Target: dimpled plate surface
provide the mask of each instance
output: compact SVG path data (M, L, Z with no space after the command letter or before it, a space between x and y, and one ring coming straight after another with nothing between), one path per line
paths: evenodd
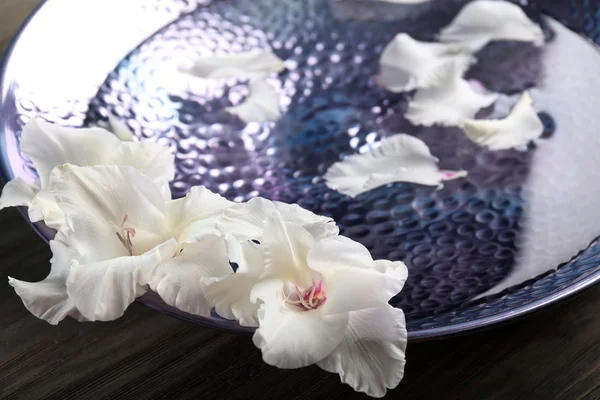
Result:
M470 142L459 128L413 127L403 116L409 98L403 94L392 94L374 85L370 78L378 73L378 59L386 43L401 31L421 40L432 40L439 29L449 23L465 1L433 1L426 6L406 7L368 0L279 0L167 1L135 0L140 9L124 10L122 18L140 22L117 51L101 50L115 39L103 41L91 32L82 31L83 41L62 57L112 59L91 72L88 80L81 70L85 63L70 68L82 75L63 96L51 95L50 85L42 90L27 84L27 74L11 76L11 63L17 65L36 51L34 27L63 10L59 3L49 0L29 23L5 64L1 111L10 117L5 126L4 177L35 175L29 161L18 154L19 127L34 114L67 126L102 125L109 114L127 123L139 139L155 141L171 148L176 156L177 173L171 188L175 197L182 197L193 185L202 185L234 201L245 201L256 196L298 204L318 214L334 217L343 234L364 244L376 258L405 261L410 272L405 288L391 303L405 310L411 339L423 339L479 327L532 309L569 294L583 281L588 285L599 278L600 243L571 249L572 261L557 259L548 269L564 264L560 269L483 300L471 301L506 278L518 264L518 254L524 235L527 183L535 154L545 148L532 145L528 151L509 150L491 153ZM469 177L447 183L442 190L403 183L384 186L351 199L327 188L321 177L330 165L347 155L366 150L387 136L403 131L425 140L444 169L468 169ZM226 113L224 108L240 103L247 94L247 82L235 79L201 81L178 74L176 68L204 55L231 53L269 48L286 61L286 70L269 81L279 89L283 116L278 122L243 124ZM467 75L490 89L511 95L538 85L543 74L542 50L526 43L495 43L477 54L478 62ZM546 10L593 38L599 37L594 7L585 2L571 2ZM232 330L244 330L233 323L216 317L208 319L185 315L163 304L155 295L141 298L148 306L204 324ZM561 129L553 113L545 109L539 113L546 126L542 141L551 142ZM527 7L528 14L543 25L548 41L555 33L543 23L536 6ZM54 71L67 79L69 68L63 64ZM494 109L482 110L481 117L494 113Z

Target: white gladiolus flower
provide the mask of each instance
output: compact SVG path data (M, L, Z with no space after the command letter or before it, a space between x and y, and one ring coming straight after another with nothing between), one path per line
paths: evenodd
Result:
M469 119L463 121L463 128L467 136L474 142L487 147L491 150L501 150L513 148L521 148L527 145L531 141L540 137L544 130L543 124L533 106L533 101L529 92L524 92L521 98L513 108L508 116L504 119L492 120L473 120Z
M121 141L113 134L103 128L68 128L48 123L40 119L31 119L24 128L20 145L23 153L30 158L39 176L39 184L33 185L18 177L6 184L0 198L0 209L7 207L28 206L30 221L35 222L43 220L49 227L59 230L64 225L64 216L48 189L50 174L54 167L67 163L80 166L110 165L133 166L150 178L160 187L165 198L170 198L168 183L174 176L174 158L167 148L146 141L142 142ZM126 126L121 124L117 126L121 137L126 138Z
M474 60L470 52L466 51L460 44L433 43L417 41L404 32L396 36L385 48L380 59L380 74L377 78L378 84L393 92L404 92L429 86L436 81L437 76L436 71L442 66L450 62L457 63L458 73L462 74L467 70Z
M274 214L281 215L283 220L301 226L317 240L338 235L339 229L331 218L319 216L296 205L274 202L261 198L255 198L245 203L231 207L223 212L217 223L218 228L227 238L227 244L230 261L238 265L237 272L222 278L214 279L205 290L205 295L214 306L217 313L225 318L238 320L242 326L258 326L257 317L258 305L250 302L249 293L252 287L263 278L264 270L264 261L259 243L263 240L264 231L267 227L269 217Z
M338 236L338 229L326 218L317 216L298 207L256 199L253 203L227 209L218 223L219 230L231 232L228 242L231 260L239 265L236 273L208 284L204 294L215 303L217 312L224 317L237 319L251 326L259 325L254 337L254 343L262 350L264 362L282 368L298 368L317 363L322 369L340 374L342 381L357 390L375 397L382 397L388 388L395 388L403 377L406 332L403 312L390 306L387 302L401 290L407 276L407 270L403 262L374 261L365 247L349 239Z
M279 93L265 81L269 75L281 72L285 67L285 63L270 51L264 50L242 53L207 57L197 60L193 66L180 68L181 72L203 79L232 78L249 79L249 94L243 103L236 106L227 108L228 112L239 117L243 122L254 122L273 121L280 118Z
M523 10L518 6L507 1L487 0L477 0L467 4L452 22L439 33L439 41L444 42L460 43L468 47L472 52L476 52L486 46L490 41L514 41L531 42L538 46L544 44L544 34L539 25L530 20Z
M459 126L464 119L473 118L480 109L491 106L496 100L499 95L492 93L478 93L469 82L463 79L460 65L456 63L450 63L438 68L439 75L435 84L429 87L418 90L413 98L409 103L408 111L405 115L408 120L416 125L432 126L436 124L443 126Z
M342 161L333 164L324 176L327 186L351 197L352 197L384 185L396 182L410 182L430 186L440 186L443 181L455 179L467 176L467 171L450 171L440 170L437 164L438 160L431 153L427 145L419 139L405 134L399 134L384 139L378 147L364 154L351 155Z
M52 271L44 281L37 283L23 282L10 278L10 282L29 310L38 317L55 324L68 315L79 319L106 321L119 318L130 304L150 287L169 304L187 312L208 316L211 308L202 295L202 279L223 276L231 272L223 240L215 229L216 217L232 203L201 187L193 188L185 199L166 201L159 187L148 177L131 167L106 166L80 167L67 164L56 167L48 178L48 189L65 217L65 224L51 243L53 252Z

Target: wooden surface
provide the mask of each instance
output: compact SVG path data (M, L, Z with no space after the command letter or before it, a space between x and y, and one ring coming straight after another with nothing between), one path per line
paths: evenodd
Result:
M58 326L52 326L29 315L6 280L7 275L33 281L43 279L48 272L49 250L30 228L16 210L3 210L0 216L0 399L94 399L286 399L344 399L365 398L339 383L339 378L314 367L286 372L266 366L248 336L239 336L206 329L150 311L135 303L121 320L110 323L80 323L67 319ZM489 331L438 342L408 345L406 376L399 388L391 392L387 398L412 399L511 399L600 399L600 287L596 287L573 299L516 323ZM20 23L35 4L35 0L0 0L0 54Z

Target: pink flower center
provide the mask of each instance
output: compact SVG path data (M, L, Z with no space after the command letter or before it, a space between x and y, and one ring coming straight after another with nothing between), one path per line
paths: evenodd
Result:
M301 311L308 311L317 309L326 302L327 298L323 286L323 282L319 281L318 283L313 283L310 287L303 291L296 286L294 286L292 290L284 296L285 298L285 303Z
M117 236L123 245L128 251L129 255L132 256L133 254L133 244L131 239L135 237L136 233L135 229L130 227L124 227L128 219L128 214L126 214L123 219L120 232L116 232Z

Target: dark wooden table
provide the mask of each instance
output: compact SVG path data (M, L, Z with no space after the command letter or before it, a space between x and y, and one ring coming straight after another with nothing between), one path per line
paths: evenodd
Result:
M153 312L135 303L121 320L109 323L79 323L67 319L58 326L51 326L29 314L7 282L7 275L33 281L44 279L49 269L50 250L31 229L16 210L3 210L0 216L0 399L113 399L286 399L344 399L365 398L340 383L339 378L313 367L300 370L284 371L266 366L248 336L240 336L206 329ZM600 287L596 287L573 299L515 323L488 331L437 342L408 345L406 376L400 387L389 393L388 398L445 400L532 399L600 399ZM0 0L0 53L20 24L38 0Z

